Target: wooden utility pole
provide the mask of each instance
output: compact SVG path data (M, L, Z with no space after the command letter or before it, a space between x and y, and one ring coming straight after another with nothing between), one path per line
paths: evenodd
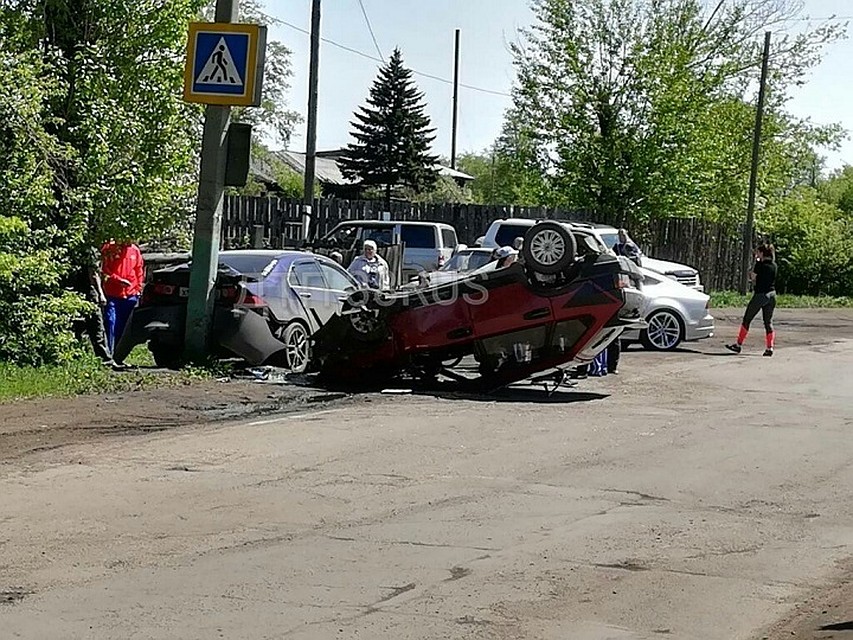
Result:
M308 240L311 233L313 212L314 188L316 160L317 117L318 99L320 36L321 6L321 0L313 0L310 41L310 60L307 127L302 218L302 240Z
M460 30L456 28L455 33L454 64L453 91L452 137L451 162L451 168L456 170L457 133L458 125L458 101L459 79L460 41Z
M754 227L755 201L756 197L760 150L761 136L768 69L771 36L771 32L767 31L765 35L759 91L753 142L751 169L746 220L743 232L743 241L742 270L740 284L740 291L743 295L747 292L748 274L752 262Z

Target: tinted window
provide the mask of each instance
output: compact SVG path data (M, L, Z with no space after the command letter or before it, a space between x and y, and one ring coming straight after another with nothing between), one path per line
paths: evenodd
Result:
M372 240L376 243L378 247L384 247L394 244L393 231L393 227L389 226L383 227L362 227L362 234L361 238L362 242L366 240Z
M450 229L442 228L441 233L443 246L446 248L454 248L457 246L458 242L456 233L454 229Z
M435 227L428 225L404 225L401 225L401 239L407 248L436 248L436 244Z
M502 224L498 230L495 240L498 246L511 246L516 238L521 237L523 238L526 232L532 225L520 225Z
M291 284L312 288L326 288L322 273L319 267L315 261L311 260L309 261L302 261L295 263L292 269L290 279Z
M328 264L320 262L319 266L328 287L333 290L342 291L352 290L357 287L348 276L340 269Z
M256 278L264 277L274 268L278 261L277 259L271 259L269 255L236 255L220 254L219 261L244 275Z

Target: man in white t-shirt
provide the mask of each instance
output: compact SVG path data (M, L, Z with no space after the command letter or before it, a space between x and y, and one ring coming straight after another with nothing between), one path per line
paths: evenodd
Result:
M377 244L371 240L366 240L363 245L363 254L354 259L348 270L362 285L372 289L386 290L390 289L390 271L388 263L377 253Z

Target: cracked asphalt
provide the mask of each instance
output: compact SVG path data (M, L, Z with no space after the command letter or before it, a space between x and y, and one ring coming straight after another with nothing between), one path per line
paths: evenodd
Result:
M853 438L853 312L780 312L778 354L762 359L759 335L753 335L747 355L723 355L722 344L734 334L735 313L720 313L720 336L673 355L628 350L618 376L586 380L547 399L538 389L517 389L492 397L374 395L323 410L180 427L147 435L105 437L29 453L0 466L0 637L36 639L438 639L754 639L787 635L792 614L822 607L822 596L849 581L853 543ZM843 625L851 616L842 605L826 623Z

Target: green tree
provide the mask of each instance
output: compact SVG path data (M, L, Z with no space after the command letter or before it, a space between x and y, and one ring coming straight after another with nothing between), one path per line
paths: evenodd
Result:
M771 237L776 247L779 266L779 290L784 293L844 296L853 295L853 220L834 205L822 200L817 189L801 185L765 211L760 224L760 230Z
M392 191L396 186L405 186L417 193L428 190L435 183L437 174L434 168L438 158L429 152L434 137L429 118L425 113L423 97L412 80L412 72L404 66L400 49L395 49L389 61L381 67L378 76L370 90L366 105L356 112L352 132L355 142L348 145L346 155L341 162L342 172L349 178L359 180L364 187L381 186L384 190L386 202L390 202Z
M843 167L833 172L828 178L819 181L817 185L820 196L823 201L833 205L843 212L849 220L853 221L853 167L846 165Z
M517 75L513 104L507 116L511 153L548 182L541 195L546 202L590 209L609 219L626 219L636 224L655 216L697 216L726 220L739 218L744 207L749 165L754 93L759 69L761 32L793 16L798 8L786 0L729 0L708 4L695 0L532 0L536 22L513 47ZM760 186L766 198L791 189L791 173L804 143L830 138L834 132L810 126L783 113L787 87L804 81L804 74L816 61L822 44L841 35L841 27L825 25L797 36L774 33L764 160Z

